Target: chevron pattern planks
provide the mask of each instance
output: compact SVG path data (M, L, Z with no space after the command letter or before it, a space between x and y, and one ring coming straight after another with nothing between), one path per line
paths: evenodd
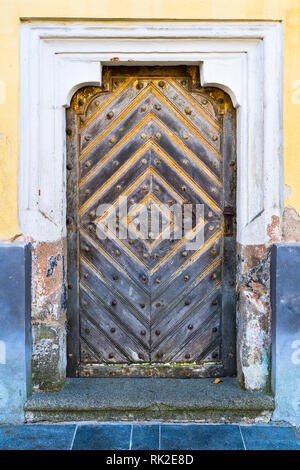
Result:
M224 116L231 107L229 97L219 90L198 88L196 67L158 68L149 69L116 67L106 69L104 89L85 87L74 96L67 118L68 185L69 279L73 279L75 286L70 288L69 323L73 338L69 355L75 362L76 373L80 375L169 375L182 376L181 370L186 375L213 375L220 372L224 365L222 337L224 266L224 226L223 213L224 203L228 204L226 188L230 186L229 203L234 204L233 182L224 186L224 153L235 153L230 142L224 152ZM196 205L202 204L204 208L202 223L205 243L194 251L186 248L187 237L176 238L173 206L184 208L186 203L193 208L193 233L200 229L195 214ZM150 222L145 236L141 233L139 223L140 214L153 215L160 221L155 228ZM115 233L115 237L101 238L99 227L101 223L109 227L108 232ZM124 215L118 208L119 198L126 198L128 213ZM120 235L121 225L129 230L127 239Z

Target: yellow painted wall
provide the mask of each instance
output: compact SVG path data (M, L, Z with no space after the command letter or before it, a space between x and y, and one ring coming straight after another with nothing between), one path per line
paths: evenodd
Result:
M18 156L18 88L19 74L18 35L20 18L61 18L80 19L84 18L95 19L150 19L239 20L282 20L284 28L284 106L283 113L284 135L284 180L290 195L284 203L293 207L300 213L300 0L0 0L0 238L9 238L18 233L17 202Z

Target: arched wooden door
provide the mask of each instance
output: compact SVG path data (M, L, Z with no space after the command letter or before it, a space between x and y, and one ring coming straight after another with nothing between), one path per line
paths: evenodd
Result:
M74 96L67 112L67 172L68 282L69 286L68 317L68 370L70 376L142 376L199 377L235 374L235 114L229 97L219 89L200 87L197 67L178 66L174 67L105 67L103 71L103 87L83 87ZM194 210L198 204L203 206L204 244L196 249L187 249L185 236L175 238L172 223L172 205L180 206L191 205L193 213L193 230L197 225ZM161 226L154 237L150 228L147 238L141 236L135 218L143 208L149 211L156 210ZM134 228L125 239L118 234L124 218L116 206L120 196L126 197L127 221ZM98 228L100 221L108 221L114 215L116 237L100 237ZM161 235L168 228L170 237Z

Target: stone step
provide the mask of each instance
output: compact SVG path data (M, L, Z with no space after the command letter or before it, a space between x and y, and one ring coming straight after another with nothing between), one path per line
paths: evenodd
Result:
M274 406L274 399L268 393L243 391L235 378L224 378L220 384L212 384L213 379L125 378L68 378L62 390L56 393L34 393L25 405L25 415L27 422L49 421L53 422L76 421L110 421L114 420L129 421L190 421L227 423L234 422L266 422L270 420Z

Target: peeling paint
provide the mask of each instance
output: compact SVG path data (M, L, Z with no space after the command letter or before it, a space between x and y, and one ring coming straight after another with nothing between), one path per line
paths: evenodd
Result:
M300 216L294 208L290 207L286 207L283 213L283 237L284 241L289 242L300 242Z
M281 224L279 216L275 215L273 215L270 224L268 224L267 229L267 234L269 237L269 243L276 243L281 241L282 237L282 233Z
M65 275L64 256L65 244L64 239L56 242L32 242L33 250L32 289L33 354L32 358L33 380L33 390L38 391L54 391L59 390L64 383L66 372L66 333L65 329L67 292Z
M270 249L264 245L252 245L250 246L239 246L238 263L238 284L237 288L238 296L238 315L237 319L238 335L238 363L239 379L243 388L250 390L263 390L267 388L269 383L270 351L271 340L270 335L271 312L270 303Z

